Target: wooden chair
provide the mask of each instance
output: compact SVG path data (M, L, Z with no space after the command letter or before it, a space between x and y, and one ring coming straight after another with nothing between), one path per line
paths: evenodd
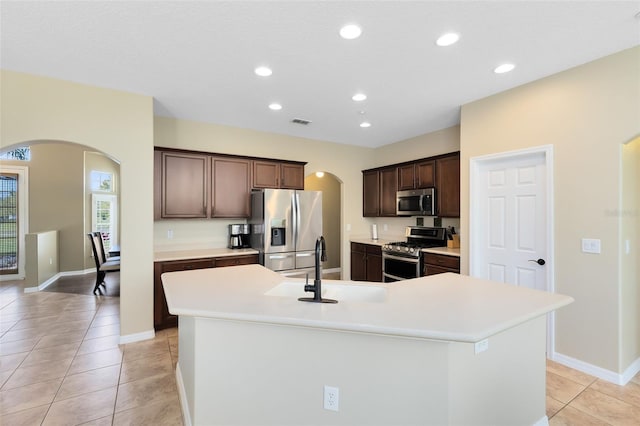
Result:
M95 295L97 291L102 296L102 292L99 285L102 285L106 290L106 285L104 281L107 272L120 271L120 261L109 260L105 261L106 257L104 252L101 235L98 231L94 233L88 233L87 235L91 243L95 262L97 275L93 292Z
M101 246L103 262L114 261L120 261L120 256L111 256L105 251L104 246L104 241L102 237L102 233L100 232L94 232L93 234L99 239L100 245Z

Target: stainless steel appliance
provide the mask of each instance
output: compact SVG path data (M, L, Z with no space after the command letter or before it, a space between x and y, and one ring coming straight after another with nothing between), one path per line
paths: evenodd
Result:
M250 247L250 228L249 224L228 224L229 232L229 239L228 248L234 249L245 248Z
M421 251L422 248L439 247L446 246L447 233L445 228L441 228L414 226L406 227L406 241L400 241L382 245L383 280L385 282L391 282L420 277L423 265Z
M435 188L428 188L424 189L398 191L396 197L396 214L408 216L414 215L419 216L436 216L435 205Z
M265 267L288 275L292 275L314 271L314 258L316 241L322 234L322 191L308 191L273 189L252 190L251 199L252 215L250 220L251 228L251 247L259 251L259 260Z

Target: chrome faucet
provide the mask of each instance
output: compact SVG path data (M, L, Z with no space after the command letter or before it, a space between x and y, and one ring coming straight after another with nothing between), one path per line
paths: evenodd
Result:
M314 298L308 297L299 298L298 300L319 303L337 303L337 301L332 299L322 299L321 276L321 261L326 261L326 243L324 238L321 236L316 240L315 249L315 275L314 284L312 285L305 284L304 288L305 292L314 292Z

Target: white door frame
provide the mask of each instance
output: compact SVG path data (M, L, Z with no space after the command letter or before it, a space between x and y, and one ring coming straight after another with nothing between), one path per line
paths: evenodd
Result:
M14 280L19 279L24 279L26 275L25 266L26 264L25 237L29 232L29 196L28 192L29 188L29 168L26 166L10 165L2 164L1 169L2 172L18 174L18 237L19 241L18 248L18 274L9 274L0 276L0 281Z
M544 155L546 182L546 258L547 262L545 266L547 291L555 293L554 270L555 263L554 246L554 208L553 153L553 145L544 145L536 147L474 157L470 158L470 179L469 186L470 190L469 219L469 272L470 276L476 276L478 267L477 261L478 257L478 251L483 249L479 243L479 233L474 231L483 226L485 213L474 208L477 203L480 190L480 174L483 165L498 161L523 158L533 155ZM555 312L548 314L547 329L547 355L555 354Z

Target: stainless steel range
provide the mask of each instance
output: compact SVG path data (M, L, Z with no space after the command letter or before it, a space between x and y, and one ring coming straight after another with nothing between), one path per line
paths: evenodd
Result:
M422 268L422 260L421 249L426 248L446 246L447 233L445 228L411 226L406 228L406 241L393 242L382 246L383 282L391 282L420 277Z

